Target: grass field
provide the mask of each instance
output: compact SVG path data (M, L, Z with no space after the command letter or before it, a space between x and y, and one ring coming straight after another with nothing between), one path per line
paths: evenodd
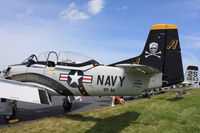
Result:
M62 133L200 133L200 89L196 90L191 90L180 99L176 99L173 92L160 95L153 96L150 98L144 99L140 99L131 101L124 105L118 105L114 107L107 107L91 111L75 114L67 114L61 117L48 118L38 121L25 124L21 124L16 126L3 128L0 129L0 133L29 133L27 132L35 133L51 133L49 132Z

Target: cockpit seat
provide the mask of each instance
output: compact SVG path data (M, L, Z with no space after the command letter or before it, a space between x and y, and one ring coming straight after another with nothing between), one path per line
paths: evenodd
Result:
M47 64L48 67L55 67L55 63L52 61L48 61Z
M29 67L34 64L37 63L33 60L29 60L27 66L28 67Z

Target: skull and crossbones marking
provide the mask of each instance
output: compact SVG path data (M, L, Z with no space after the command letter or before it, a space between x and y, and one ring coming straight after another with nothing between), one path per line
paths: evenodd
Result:
M146 56L145 54L145 58L148 58L150 56L154 56L160 58L162 57L158 54L161 54L161 51L157 52L158 48L158 43L154 42L153 42L149 44L149 51L151 52L145 51Z

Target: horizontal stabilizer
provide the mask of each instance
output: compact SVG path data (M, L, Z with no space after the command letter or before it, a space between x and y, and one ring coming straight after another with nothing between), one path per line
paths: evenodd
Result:
M120 67L121 67L125 69L125 70L130 72L131 71L133 73L139 73L150 74L157 73L161 72L157 69L150 66L137 64L118 64L115 66Z
M31 85L25 84L20 82L8 80L2 79L0 79L0 98L4 98L7 99L20 101L33 103L40 104L51 104L47 91L43 88Z

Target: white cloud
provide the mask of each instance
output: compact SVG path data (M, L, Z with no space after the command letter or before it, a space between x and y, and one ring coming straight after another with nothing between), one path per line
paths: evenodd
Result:
M118 10L125 10L129 7L125 6L121 6L123 7L119 7Z
M72 2L69 6L69 8L75 8L75 2Z
M88 5L88 9L89 13L93 14L97 14L101 12L104 7L105 3L105 1L103 0L89 0Z
M28 15L32 14L33 10L34 9L29 8L27 9L23 12L20 13L16 15L17 18L21 18Z
M80 20L89 19L91 15L95 15L101 12L104 7L105 3L105 1L103 0L89 0L87 4L87 11L81 11L76 7L75 2L73 2L69 5L67 9L64 10L59 13L60 18L64 19L73 20Z
M68 8L60 12L60 15L59 13L60 18L64 19L73 20L81 20L88 19L90 16L85 13L80 11L77 9L76 8L76 7L74 2L72 2L68 7Z

